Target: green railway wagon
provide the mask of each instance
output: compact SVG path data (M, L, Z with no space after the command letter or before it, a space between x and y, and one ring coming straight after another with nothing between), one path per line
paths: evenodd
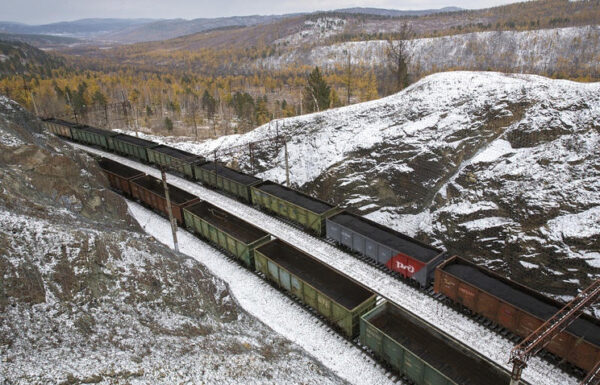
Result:
M195 178L202 183L213 187L230 194L246 202L251 202L251 196L250 187L262 182L262 180L253 176L244 173L225 166L216 162L207 162L203 164L198 164L194 166Z
M342 211L339 207L331 205L325 202L300 192L270 181L265 181L251 187L252 203L256 206L290 220L301 225L308 230L320 236L325 234L327 218Z
M185 224L187 228L232 254L246 266L253 270L255 266L254 259L254 252L256 248L270 240L270 235L266 232L236 217L205 201L202 201L183 209Z
M506 385L510 383L510 375L505 370L439 331L429 324L397 306L389 302L385 302L361 317L360 324L360 342L373 351L375 355L386 362L417 385Z
M255 254L256 270L264 274L266 278L314 309L348 337L352 338L359 334L359 324L360 316L376 306L376 297L374 293L361 285L351 280L335 270L311 256L280 240L276 239L256 249Z
M101 147L106 150L110 150L109 142L112 138L118 134L110 131L98 128L85 125L81 125L76 130L72 130L73 138L74 140L84 144Z
M193 168L196 163L205 161L203 157L178 149L163 145L157 145L159 146L147 148L148 162L164 167L172 171L179 173L192 179L194 178L194 170Z
M109 146L110 150L122 155L133 157L144 162L149 163L147 149L159 146L154 142L150 141L124 134L118 134L111 138Z
M42 119L43 124L48 131L58 136L65 137L72 139L73 137L72 133L72 129L77 129L78 124L65 121L63 120L50 118L48 119Z

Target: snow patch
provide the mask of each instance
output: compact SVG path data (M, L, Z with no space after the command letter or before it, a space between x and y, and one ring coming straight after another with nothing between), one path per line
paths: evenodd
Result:
M470 163L488 163L493 162L504 155L511 153L513 150L511 144L507 141L503 139L499 139L494 141L486 148L472 159Z
M600 235L600 206L596 206L588 210L574 214L569 214L557 217L547 222L548 229L554 239L572 238L587 238Z

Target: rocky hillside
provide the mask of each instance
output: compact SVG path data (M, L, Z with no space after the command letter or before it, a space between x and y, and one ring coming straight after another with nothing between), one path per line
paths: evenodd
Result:
M588 84L549 79L536 76L473 72L451 72L429 76L396 95L375 101L279 121L278 131L290 137L288 144L291 183L321 198L355 209L387 225L443 246L448 250L478 261L520 281L558 296L574 294L578 288L600 275L600 111L600 83ZM247 170L258 170L259 176L281 182L285 180L284 147L272 143L256 145L253 151L256 161L251 168L248 151L239 150L230 158ZM262 126L247 134L224 137L199 145L180 143L181 147L201 153L210 153L217 147L227 157L225 149L276 135L276 123Z
M46 74L51 73L51 70L59 67L64 64L64 60L58 57L48 54L43 51L17 39L11 36L5 36L0 33L0 78L17 74Z
M545 74L579 77L592 76L600 73L600 62L597 58L600 54L600 26L591 26L535 30L533 31L505 31L479 32L432 38L414 39L409 42L408 47L410 58L409 73L418 74L435 72L446 69L495 70L511 72ZM349 55L355 67L373 68L386 63L386 50L389 44L384 40L373 40L314 46L307 49L290 50L262 59L258 59L250 67L255 69L269 68L273 70L284 68L293 63L331 69L346 65ZM321 39L344 28L343 20L330 19L327 28L307 24L302 32L306 37Z
M18 106L4 97L0 97L0 349L0 384L79 384L83 383L116 384L148 383L157 384L196 383L226 384L289 383L343 383L293 344L275 334L240 308L224 283L210 275L204 267L195 261L175 254L142 231L140 225L129 216L125 202L107 187L107 181L89 157L76 154L69 146L43 132L41 125Z

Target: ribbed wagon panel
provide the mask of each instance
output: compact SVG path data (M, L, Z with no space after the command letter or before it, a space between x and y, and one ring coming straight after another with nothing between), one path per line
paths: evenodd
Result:
M146 175L131 180L130 184L132 196L137 199L168 217L167 204L162 180ZM168 185L171 204L172 213L177 222L180 226L184 224L183 208L199 201L197 197L172 185Z
M338 207L309 196L300 192L270 181L264 181L264 182L251 186L251 195L252 203L256 206L299 224L306 229L320 236L325 235L325 222L328 217L334 215L340 211Z
M255 250L256 270L264 274L267 279L275 283L283 289L297 296L300 301L310 306L327 319L347 336L352 337L359 333L359 316L375 306L375 295L367 289L350 280L336 271L305 253L277 239L263 245Z
M418 282L422 286L428 286L432 280L436 266L446 258L446 254L442 251L420 242L412 238L362 217L343 211L326 218L326 231L327 237L360 254L370 258L374 261Z
M254 269L255 264L254 255L254 250L259 246L265 243L270 239L270 235L264 231L221 209L205 201L202 201L192 205L185 207L183 211L186 227L191 231L196 233L227 251L241 261L249 268Z
M385 302L361 317L360 324L360 340L379 357L389 364L400 373L406 376L417 385L482 385L505 385L509 383L510 379L509 373L472 351L408 312L389 302Z
M499 324L521 337L527 336L554 314L564 305L534 290L503 277L489 270L458 257L453 257L436 268L434 290ZM587 371L591 370L600 357L600 320L585 314L583 314L564 331L555 337L546 348L550 352L564 358L573 364Z

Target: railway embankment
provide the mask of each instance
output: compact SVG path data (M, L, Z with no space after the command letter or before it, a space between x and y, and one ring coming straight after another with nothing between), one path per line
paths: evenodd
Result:
M195 260L174 253L145 233L129 212L125 201L107 188L108 183L95 162L54 137L45 133L37 120L5 97L0 96L0 340L0 381L13 384L52 383L74 384L79 383L219 383L223 379L232 383L255 383L266 378L275 383L345 383L316 360L244 311L233 298L228 286Z

